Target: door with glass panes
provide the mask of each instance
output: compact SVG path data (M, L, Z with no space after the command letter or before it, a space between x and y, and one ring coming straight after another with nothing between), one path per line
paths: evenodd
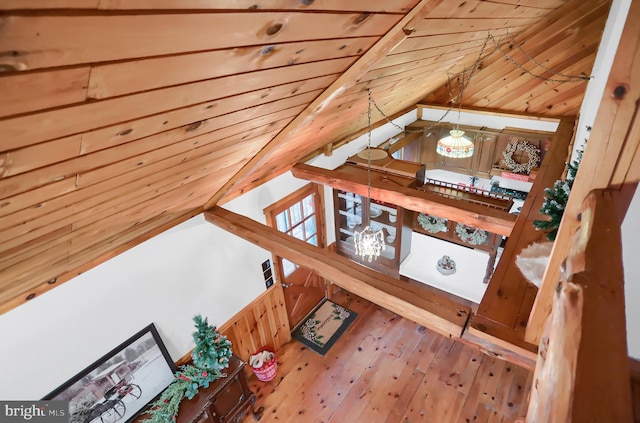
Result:
M324 207L319 186L315 184L309 184L264 210L268 224L289 235L319 247L324 247L325 241ZM275 269L284 289L284 296L290 324L292 328L294 327L325 298L325 281L321 276L284 258L274 256Z

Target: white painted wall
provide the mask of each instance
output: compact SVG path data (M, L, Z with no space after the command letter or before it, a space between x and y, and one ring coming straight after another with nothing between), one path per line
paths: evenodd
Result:
M630 356L640 360L640 260L638 260L638 251L640 251L640 190L637 190L622 225L623 255L623 259L625 283L625 295L627 323L628 350Z

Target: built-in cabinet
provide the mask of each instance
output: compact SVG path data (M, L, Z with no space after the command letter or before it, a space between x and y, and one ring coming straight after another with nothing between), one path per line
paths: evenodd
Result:
M411 238L411 212L392 204L374 200L363 196L342 190L334 190L334 201L336 232L336 246L337 252L367 266L389 275L398 276L400 264L410 252ZM380 229L384 232L385 248L376 260L370 262L355 255L354 232L363 230L368 222L374 231Z

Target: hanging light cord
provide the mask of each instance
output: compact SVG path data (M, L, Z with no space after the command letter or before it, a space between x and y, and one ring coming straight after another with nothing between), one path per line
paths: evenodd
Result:
M519 43L514 43L516 47L526 58L537 66L555 75L560 76L567 79L554 79L535 74L525 68L511 57L501 46L501 41L496 40L494 36L488 32L482 47L473 65L469 70L465 69L458 73L451 73L447 72L447 77L448 81L447 86L450 100L449 107L439 119L427 127L416 130L408 130L398 125L394 122L382 111L373 98L369 88L366 89L368 93L369 103L369 121L370 119L370 109L372 104L384 118L390 124L406 133L423 133L439 125L457 104L458 106L458 121L460 118L462 103L462 96L465 89L469 84L473 75L477 70L482 61L489 57L493 52L483 56L489 41L492 41L496 48L503 56L517 68L529 75L536 78L551 82L582 82L587 81L593 78L592 76L576 75L567 75L553 70L540 63L524 51ZM452 78L459 77L460 80L458 94L454 97L452 87ZM508 42L511 43L516 39L514 35Z
M371 196L370 192L371 190L371 105L373 101L371 90L367 88L368 98L368 155L367 178L367 183L368 191L367 196L370 200Z

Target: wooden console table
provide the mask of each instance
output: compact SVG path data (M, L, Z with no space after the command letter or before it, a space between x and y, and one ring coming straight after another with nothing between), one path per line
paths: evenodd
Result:
M223 371L227 376L214 381L208 388L200 390L192 400L184 399L180 406L177 423L206 423L239 422L250 408L255 420L260 420L262 413L262 407L255 409L256 396L249 388L244 370L245 364L239 357L233 355L230 360L229 367Z

